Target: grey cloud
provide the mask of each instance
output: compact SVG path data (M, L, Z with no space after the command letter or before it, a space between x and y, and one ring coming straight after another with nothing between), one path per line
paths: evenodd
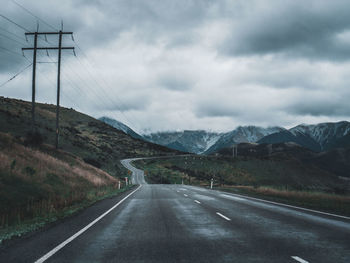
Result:
M342 43L336 38L337 34L350 29L350 4L346 1L307 1L284 1L279 3L274 2L268 7L264 6L262 10L252 8L252 14L233 26L232 33L219 49L226 54L237 55L247 55L280 54L292 57L300 56L312 59L341 60L346 60L350 58L350 49L346 43Z
M44 1L16 0L55 27L59 29L61 17L64 21L64 29L74 32L76 41L89 58L89 62L85 61L85 56L77 49L78 59L69 57L65 52L62 76L65 96L71 99L76 97L80 90L85 94L68 106L77 107L97 117L99 112L107 112L118 116L136 112L136 121L141 126L155 130L192 129L231 129L235 125L249 124L280 125L296 124L310 120L315 121L350 115L349 108L344 98L348 98L350 41L350 5L348 1L290 0L280 1L264 0L183 0L101 0L92 1L78 0ZM28 59L0 50L0 64L1 82L9 78L31 61L31 52L26 53ZM1 95L30 99L30 70L24 75L4 87ZM36 28L36 19L9 2L0 12L33 32ZM47 103L51 97L39 89L46 90L46 81L38 71L38 96ZM24 31L0 18L0 26L24 38ZM0 45L20 54L20 46L0 37ZM52 64L47 74L55 87L56 69ZM100 86L106 81L112 87L106 88L106 95L100 92ZM40 31L53 29L40 22ZM85 68L86 66L101 85L97 85ZM76 45L69 38L65 37L65 45ZM22 38L23 46L32 45L32 37L27 44ZM44 40L40 39L40 45L49 45ZM73 86L66 81L68 77L73 80ZM100 95L96 99L89 89ZM319 92L326 96L315 97ZM57 37L50 40L56 44ZM43 63L42 69L50 67ZM346 33L343 39L338 35Z
M177 76L177 74L173 74L175 75L170 75L164 76L160 78L159 83L160 86L170 90L177 91L185 91L191 89L192 85L193 87L193 82L180 76Z
M345 101L331 100L325 100L323 101L315 101L301 102L297 102L289 106L286 110L292 114L301 115L309 115L318 117L321 116L332 116L336 117L343 116L350 116L350 107L349 103Z
M207 104L201 104L196 107L196 116L201 118L208 117L219 117L223 116L230 117L235 117L240 116L242 112L239 110L229 106L230 105L225 105L221 103L209 103Z

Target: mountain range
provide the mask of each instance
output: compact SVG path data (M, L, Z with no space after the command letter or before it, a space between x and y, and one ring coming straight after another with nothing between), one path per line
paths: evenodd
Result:
M134 131L129 127L121 122L111 118L107 117L100 117L99 120L121 131L122 131L127 134L134 138L139 139L145 140L144 139L141 135L140 135Z
M298 144L304 147L312 150L318 152L330 150L341 147L350 147L350 123L346 121L340 121L342 122L330 123L322 123L314 125L310 125L302 124L292 128L288 130L282 130L279 132L268 135L257 141L259 143L269 143L267 144L276 143L293 142Z
M137 133L127 126L120 122L107 117L101 117L100 120L114 127L135 138L144 140L161 145L165 146L172 149L199 154L209 154L214 153L224 148L230 147L234 144L244 143L246 142L250 143L271 144L292 142L311 150L315 152L320 152L330 150L337 148L342 148L350 147L350 122L343 121L332 123L322 123L313 125L301 124L290 129L286 129L278 126L265 128L256 126L240 126L233 130L225 133L220 133L201 130L192 130L159 132L141 135Z

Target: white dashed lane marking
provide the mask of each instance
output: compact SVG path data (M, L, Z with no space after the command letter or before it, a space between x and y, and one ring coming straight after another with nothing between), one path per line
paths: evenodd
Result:
M231 221L231 219L222 214L218 212L216 212L216 214L228 221Z
M309 263L309 262L297 256L292 256L293 259L301 263Z

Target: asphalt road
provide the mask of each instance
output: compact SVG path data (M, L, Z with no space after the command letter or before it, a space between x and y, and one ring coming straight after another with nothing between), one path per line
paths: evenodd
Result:
M0 253L0 262L32 262L40 258L47 262L319 262L350 262L350 219L294 208L212 190L182 185L147 185L143 177L143 172L130 165L130 160L124 160L122 163L133 172L133 182L141 184L134 191L115 200L107 200L103 203L96 206L92 213L99 215L91 220L91 213L87 208L85 216L79 216L71 221L61 223L43 232L11 245ZM87 228L88 224L109 208L117 204L117 206ZM79 220L84 222L79 225ZM101 210L99 214L95 210Z

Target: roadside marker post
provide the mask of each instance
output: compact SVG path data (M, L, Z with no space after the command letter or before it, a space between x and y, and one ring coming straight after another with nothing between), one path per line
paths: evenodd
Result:
M210 185L210 189L214 188L213 187L213 183L214 179L212 178L211 177Z
M125 181L127 187L128 184L128 177L125 177Z

